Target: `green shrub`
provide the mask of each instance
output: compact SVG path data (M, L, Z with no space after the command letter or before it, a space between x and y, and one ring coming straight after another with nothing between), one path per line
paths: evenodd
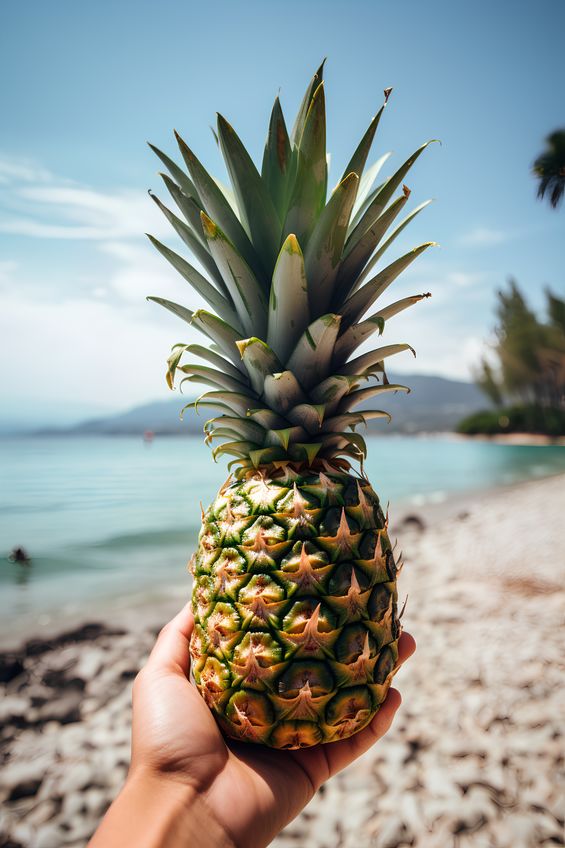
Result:
M526 405L481 411L473 414L462 420L457 427L457 432L466 435L491 435L520 432L553 436L565 436L565 410L556 408L544 408L537 405Z

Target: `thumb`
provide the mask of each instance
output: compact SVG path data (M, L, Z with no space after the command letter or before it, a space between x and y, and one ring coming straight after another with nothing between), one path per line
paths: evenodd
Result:
M190 669L189 641L194 627L194 620L189 601L179 613L164 626L160 632L147 664L153 670L159 668L170 671L179 672L188 677Z

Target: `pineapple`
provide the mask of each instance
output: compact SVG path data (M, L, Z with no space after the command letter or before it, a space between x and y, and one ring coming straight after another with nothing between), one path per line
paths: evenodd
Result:
M214 458L229 455L231 475L203 516L198 549L191 562L195 624L191 645L195 683L228 737L289 750L344 739L365 727L382 704L396 669L400 629L396 580L400 562L395 559L379 498L362 471L367 444L356 428L371 419L390 417L380 409L367 408L367 400L409 388L388 383L384 363L390 356L411 349L408 344L373 344L360 354L357 348L381 335L389 318L429 295L421 294L395 301L363 317L399 274L433 243L424 243L377 271L375 267L400 232L427 204L417 207L387 235L410 195L402 180L427 145L420 147L391 177L372 187L386 155L365 171L368 153L391 90L363 137L328 200L323 65L309 84L290 135L277 98L272 111L261 171L257 169L236 133L224 117L218 116L217 138L234 191L212 178L180 136L176 136L187 172L156 147L152 148L170 172L161 176L182 217L151 195L198 262L201 271L151 236L152 243L212 308L193 310L158 297L151 298L203 333L207 344L175 344L168 362L167 380L205 384L209 389L187 407L216 410L203 427ZM186 361L187 354L202 361Z

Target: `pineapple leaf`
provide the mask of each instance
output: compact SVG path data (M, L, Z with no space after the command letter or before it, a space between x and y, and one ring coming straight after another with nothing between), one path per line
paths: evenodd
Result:
M166 187L185 219L204 248L208 250L206 242L202 232L200 217L201 207L194 197L188 195L166 174L161 172L160 175Z
M350 392L355 382L352 378L342 375L335 375L327 378L318 385L311 389L309 393L310 397L315 403L326 405L326 412L333 412L338 406L342 398Z
M355 173L361 179L370 149L372 145L376 131L391 92L388 88L385 92L385 99L383 104L375 116L371 121L366 131L343 173L341 181L351 172Z
M236 329L240 329L241 323L233 306L209 281L184 259L152 236L148 234L150 241L169 262L191 285L197 293L201 295L214 310L225 316L226 320L236 324Z
M409 344L392 344L374 350L362 355L351 361L341 368L342 374L366 374L373 366L377 365L387 358L391 356L410 349L414 356L416 355L414 350Z
M274 103L262 163L262 178L272 199L281 224L285 220L289 189L288 182L291 165L292 151L286 125L278 96Z
M306 434L303 428L295 426L274 430L269 430L266 435L266 445L282 446L286 452L291 441L296 442L297 440L306 438Z
M323 404L299 404L288 411L287 416L291 422L304 428L309 433L318 433L323 423L326 406Z
M383 165L390 157L391 153L387 152L371 165L363 175L360 182L350 224L350 231L356 226L370 201L369 196L375 180Z
M270 347L260 339L255 336L245 340L241 340L236 343L243 363L249 376L251 384L258 395L262 395L266 376L280 371L282 367L280 362Z
M347 427L354 428L358 423L362 423L366 425L367 421L375 419L386 418L389 422L393 418L388 412L381 410L363 409L355 413L344 412L327 421L327 426L329 430L333 430L338 429L337 425L341 423L340 429Z
M250 420L249 418L244 418L223 415L211 421L218 424L223 428L229 428L235 435L239 439L246 439L260 443L264 441L266 436L266 431L260 424Z
M218 457L227 454L242 459L247 459L254 452L261 449L260 445L247 441L244 440L240 441L225 442L213 450L212 455L215 461Z
M235 343L241 338L241 333L217 316L205 310L200 309L193 313L192 320L192 324L217 344L222 353L228 357L236 366L240 371L245 372Z
M185 346L185 351L200 357L215 367L241 382L247 382L244 378L242 372L222 356L207 348L199 344L190 344Z
M333 353L339 330L341 319L339 315L329 313L322 316L308 326L302 335L288 361L288 368L292 371L299 374L302 385L307 389L321 381L330 371Z
M393 262L371 280L365 284L345 301L342 309L343 325L345 329L361 319L364 314L381 294L386 290L405 268L409 266L415 259L429 247L437 243L429 242L416 247Z
M261 465L267 464L275 460L284 458L284 452L281 452L280 447L270 446L268 447L264 447L249 451L249 458L254 468L257 468Z
M269 302L267 342L283 362L287 358L309 322L310 318L308 300L307 283L302 252L295 236L291 233L282 246L274 269Z
M366 229L364 228L369 220L372 206L368 209L366 214L352 233L347 242L344 258L341 264L336 291L341 303L355 289L356 281L373 252L383 237L391 223L407 202L410 192L405 186L403 196L398 198L383 212L373 219Z
M320 451L325 446L321 443L296 443L291 446L291 456L296 459L301 460L305 460L310 466Z
M266 187L250 156L233 128L222 116L218 114L218 132L221 149L235 193L242 222L251 241L259 253L264 268L269 269L273 267L279 247L281 227L281 223Z
M197 415L198 413L198 408L203 407L207 407L212 408L230 413L234 411L228 405L218 401L208 401L199 399L186 404L181 412L181 420L186 409L194 409ZM223 390L218 390L218 393L223 394Z
M323 79L323 69L326 60L324 59L311 80L305 93L290 135L290 141L293 146L298 146L302 136L308 112L315 92Z
M322 82L315 91L307 116L299 146L296 152L296 173L285 224L284 231L295 233L300 243L305 245L313 227L325 204L327 188L326 136L324 87Z
M389 392L395 393L399 391L410 393L410 388L400 384L389 384L383 385L377 385L355 391L343 398L339 407L340 411L346 411L376 395Z
M222 191L215 181L208 173L194 154L178 134L175 135L181 152L199 193L203 210L216 221L218 225L235 246L240 254L257 275L261 276L264 272L262 265L242 225Z
M206 213L202 211L201 216L203 229L213 258L221 272L225 283L230 293L236 309L240 324L243 328L243 334L255 331L263 334L266 329L266 315L267 309L265 295L261 286L248 265L219 227L208 217Z
M185 321L186 323L191 324L195 313L187 308L174 302L155 296L148 296L147 300L162 306Z
M218 387L231 391L240 392L248 389L248 385L244 380L243 374L240 379L236 379L222 371L206 366L194 363L188 363L176 368L188 376L183 378L191 382L205 382Z
M218 408L225 406L232 412L242 415L247 415L252 399L249 395L241 392L213 391L207 391L191 404L197 413L199 405L212 406Z
M313 312L322 313L328 309L332 301L334 285L339 269L348 228L349 221L359 181L357 174L350 172L334 191L329 201L320 214L308 243L305 255L305 268L311 307Z
M401 165L399 169L373 192L370 198L369 205L361 220L364 218L370 207L376 211L380 207L381 212L385 208L394 193L403 180L405 176L422 153L429 145L439 141L436 139L432 139L422 145Z
M413 305L423 300L431 297L431 293L429 292L423 294L406 297L387 306L377 312L372 318L387 321L392 317L398 314Z
M301 386L295 376L290 370L280 372L266 376L264 387L264 397L268 404L272 409L280 414L284 415L289 408L308 401Z
M372 316L362 322L351 326L339 337L335 347L334 364L346 361L353 352L377 330L381 336L382 334L385 322L383 317L379 316Z
M349 432L335 432L324 438L324 448L333 447L345 447L352 445L356 448L360 455L365 458L367 455L367 448L365 440L359 433Z
M193 182L183 170L166 154L152 144L148 143L149 147L159 158L186 195L192 197L199 202L199 197L197 189Z
M268 430L276 429L280 429L284 427L286 423L284 418L271 410L271 409L262 408L260 409L252 409L248 410L247 415L254 420L255 420L264 428Z
M370 260L360 275L356 283L357 289L367 277L372 269L387 249L397 237L412 220L425 208L433 201L427 200L410 212L383 243Z
M219 271L208 249L207 245L204 246L202 240L195 234L194 230L180 219L161 202L157 196L150 192L149 193L151 197L173 227L184 243L192 252L205 269L219 286L221 291L227 296L227 301L231 303L231 298ZM200 212L198 211L198 219L200 232L202 229L200 222Z

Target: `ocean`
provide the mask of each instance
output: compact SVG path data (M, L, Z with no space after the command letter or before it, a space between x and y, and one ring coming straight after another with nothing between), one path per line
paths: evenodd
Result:
M209 504L226 475L225 464L213 464L209 450L199 438L156 438L150 445L135 437L95 437L46 437L4 438L0 442L0 641L12 631L50 624L59 617L92 615L119 600L160 599L169 587L188 586L186 563L196 541L200 520L200 504ZM519 446L460 440L448 436L430 437L387 436L370 438L366 472L384 502L390 501L392 518L397 507L410 505L424 515L427 504L443 502L453 494L486 489L565 471L565 447ZM33 560L29 565L14 564L7 557L15 546L23 546Z

